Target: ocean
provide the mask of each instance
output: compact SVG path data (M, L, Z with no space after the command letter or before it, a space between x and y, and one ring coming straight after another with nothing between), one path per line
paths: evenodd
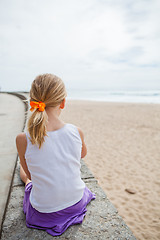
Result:
M82 90L74 89L71 89L67 90L67 99L83 100L99 101L112 102L121 102L140 103L149 103L160 104L160 90L134 91L119 91L99 90Z

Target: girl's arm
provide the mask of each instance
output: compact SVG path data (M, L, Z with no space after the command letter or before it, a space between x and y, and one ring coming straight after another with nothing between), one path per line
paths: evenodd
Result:
M81 129L79 127L78 129L82 142L82 147L81 158L84 158L85 157L87 153L87 149L86 145L84 141L84 135Z
M25 156L26 149L27 145L27 141L25 133L19 133L21 134L17 135L16 140L16 144L18 153L20 160L21 165L28 178L31 180L31 176L26 163Z

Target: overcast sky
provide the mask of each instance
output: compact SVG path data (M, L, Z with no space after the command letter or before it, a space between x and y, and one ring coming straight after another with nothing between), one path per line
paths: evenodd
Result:
M132 90L139 89L160 89L160 0L44 0L0 0L0 84L1 90L29 90L31 83L37 74L46 73L54 73L63 79L67 88L98 89L128 89Z

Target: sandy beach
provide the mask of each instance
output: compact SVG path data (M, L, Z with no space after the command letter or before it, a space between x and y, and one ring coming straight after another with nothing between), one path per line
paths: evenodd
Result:
M86 101L74 101L68 100L65 108L62 113L62 119L66 122L72 123L82 128L85 136L85 140L88 148L88 154L84 159L86 163L111 201L116 207L119 213L123 218L134 234L139 240L146 239L160 239L160 146L160 104L144 104L122 103L113 103Z

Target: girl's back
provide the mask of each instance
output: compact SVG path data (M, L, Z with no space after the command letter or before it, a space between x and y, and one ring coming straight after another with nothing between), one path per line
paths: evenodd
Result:
M65 124L63 127L55 131L48 131L43 144L40 150L37 145L33 145L29 139L29 136L27 136L27 146L26 150L25 157L32 179L33 186L30 197L30 201L32 205L36 209L41 212L54 212L68 207L78 202L82 198L85 186L84 182L81 180L80 171L80 160L81 156L82 144L81 138L79 133L77 127L71 124Z

